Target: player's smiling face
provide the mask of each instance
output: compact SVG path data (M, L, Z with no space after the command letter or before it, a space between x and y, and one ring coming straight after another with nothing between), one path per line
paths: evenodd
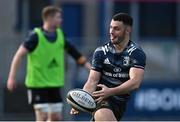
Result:
M126 32L126 26L122 23L124 22L118 21L116 21L112 20L110 24L110 30L109 30L111 42L114 44L118 44L122 42L125 38Z

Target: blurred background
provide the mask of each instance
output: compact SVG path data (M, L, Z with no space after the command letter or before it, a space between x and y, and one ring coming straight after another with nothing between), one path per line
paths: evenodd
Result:
M37 26L41 26L41 12L42 8L48 5L55 5L61 7L63 11L63 23L62 27L67 37L84 55L88 57L89 62L91 62L93 52L99 45L103 44L109 40L108 35L108 29L111 18L115 13L122 12L130 14L134 19L133 32L131 36L133 41L134 41L141 45L147 56L147 63L145 77L142 86L138 91L134 92L130 100L123 120L180 120L180 41L180 1L176 0L0 0L0 79L0 120L34 120L34 115L31 107L27 103L26 90L24 86L24 80L26 72L26 60L24 59L18 71L17 78L18 85L16 90L12 93L8 92L6 88L6 83L12 58L18 47L24 40L30 30ZM78 66L70 56L66 55L66 84L62 92L65 98L66 93L73 88L81 88L86 81L88 75L88 71L82 67ZM69 116L70 107L64 98L65 103L64 110L64 116L65 120L89 120L90 116L86 114L82 113L77 116Z

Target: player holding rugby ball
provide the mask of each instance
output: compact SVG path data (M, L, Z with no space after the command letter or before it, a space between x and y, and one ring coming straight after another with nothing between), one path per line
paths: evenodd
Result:
M132 30L133 21L132 17L125 13L119 13L114 15L111 21L110 26L109 32L111 41L95 50L92 62L92 68L90 72L89 77L83 89L93 95L96 99L97 105L96 109L93 113L93 121L119 121L121 118L125 110L127 102L131 92L139 88L143 78L146 61L146 56L143 50L137 44L130 40L130 34ZM70 114L77 114L78 110L72 109Z

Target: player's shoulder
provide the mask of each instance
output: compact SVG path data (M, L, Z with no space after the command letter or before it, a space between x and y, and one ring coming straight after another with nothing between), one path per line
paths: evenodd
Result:
M131 55L136 53L140 53L144 55L145 55L145 53L143 49L142 49L140 45L132 41L131 42L130 40L129 45L127 49L128 53Z
M29 32L27 34L27 38L37 38L37 35L38 37L36 30L35 32L35 28L31 30L29 30Z
M103 45L96 48L95 52L102 53L105 55L106 55L106 53L110 51L111 49L112 51L112 48L110 42L108 42L104 44Z

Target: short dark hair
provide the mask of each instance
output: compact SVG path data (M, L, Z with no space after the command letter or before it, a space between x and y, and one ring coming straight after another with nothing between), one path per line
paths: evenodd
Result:
M55 14L59 12L60 13L61 13L61 9L55 6L45 6L47 7L43 8L42 13L42 19L45 20L50 16L54 16Z
M115 21L121 21L126 25L132 26L133 24L133 18L126 13L117 13L119 14L115 14L112 19Z

